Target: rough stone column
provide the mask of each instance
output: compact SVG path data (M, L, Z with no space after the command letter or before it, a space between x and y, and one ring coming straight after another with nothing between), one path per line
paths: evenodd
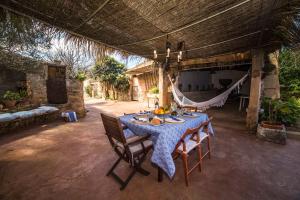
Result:
M264 80L264 96L267 97L274 99L276 99L280 98L280 92L279 73L279 66L278 62L279 50L275 50L277 51L272 52L267 55L268 63L273 65L275 67L273 71L268 73L265 77Z
M167 74L165 70L164 70L162 65L160 63L159 68L159 106L166 106L167 104L168 95L168 91L166 90L168 90L167 86L168 86Z
M261 88L261 69L263 68L264 64L264 51L261 49L257 49L252 51L252 60L251 81L249 102L246 121L247 126L250 130L254 130L257 126L259 113L260 104Z
M67 79L66 81L67 85L68 101L68 109L70 109L76 112L79 117L84 117L86 113L84 104L83 89L83 84L81 81L72 79Z

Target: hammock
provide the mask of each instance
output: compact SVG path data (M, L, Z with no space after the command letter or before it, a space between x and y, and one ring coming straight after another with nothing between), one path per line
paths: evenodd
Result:
M171 83L173 96L174 96L174 100L181 106L193 106L198 108L202 110L205 110L211 107L222 107L225 103L229 95L233 90L237 89L237 90L239 94L239 89L249 74L248 72L246 75L245 75L238 81L225 91L217 96L209 100L202 102L195 102L189 99L183 95L180 91L174 84L169 75L169 79Z

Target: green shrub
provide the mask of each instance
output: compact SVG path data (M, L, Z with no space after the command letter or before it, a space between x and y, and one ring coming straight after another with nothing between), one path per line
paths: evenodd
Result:
M87 96L92 97L92 91L93 89L91 85L89 85L85 87L85 92L89 95Z
M281 100L279 99L273 100L269 98L264 98L262 102L262 107L264 111L261 115L261 119L263 120L267 120L273 122L280 122L286 125L290 125L295 124L295 123L300 116L300 99L296 99L295 97L292 97L286 100Z
M280 71L279 75L281 87L281 95L283 99L287 99L291 97L293 97L300 98L300 51L295 51L288 49L283 49L280 53L279 59L280 67Z
M121 74L119 75L118 75L114 83L114 87L118 90L116 91L124 92L128 92L128 91L130 87L129 79L126 75L122 74Z
M159 93L159 89L155 86L153 87L149 90L149 93L154 94L158 94Z
M28 95L27 91L25 90L20 90L19 93L21 99L23 99L27 97Z
M19 101L21 98L20 94L18 92L6 91L2 98L4 100L14 100Z
M85 72L78 72L76 76L76 79L80 81L83 81L87 78Z

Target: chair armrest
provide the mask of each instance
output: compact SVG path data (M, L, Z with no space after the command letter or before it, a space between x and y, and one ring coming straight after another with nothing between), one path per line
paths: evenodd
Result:
M126 125L122 124L121 125L123 130L128 129L128 127Z

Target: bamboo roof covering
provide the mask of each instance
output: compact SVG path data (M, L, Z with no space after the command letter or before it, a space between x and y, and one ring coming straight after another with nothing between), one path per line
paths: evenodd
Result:
M168 34L169 40L172 44L171 53L175 53L177 42L185 41L185 49L184 58L188 59L193 58L206 57L231 52L238 52L272 44L275 40L272 28L280 23L280 19L273 14L289 3L285 0L172 0L168 1L154 0L45 0L1 0L0 6L16 13L32 17L67 31L75 35L79 35L107 46L126 51L131 54L134 54L149 58L153 58L153 50L156 49L158 54L158 60L162 60L165 56L165 43Z
M154 61L146 61L148 62L144 62L135 66L136 67L131 68L126 71L126 74L134 75L148 72L151 72L152 70L151 66L155 65Z

